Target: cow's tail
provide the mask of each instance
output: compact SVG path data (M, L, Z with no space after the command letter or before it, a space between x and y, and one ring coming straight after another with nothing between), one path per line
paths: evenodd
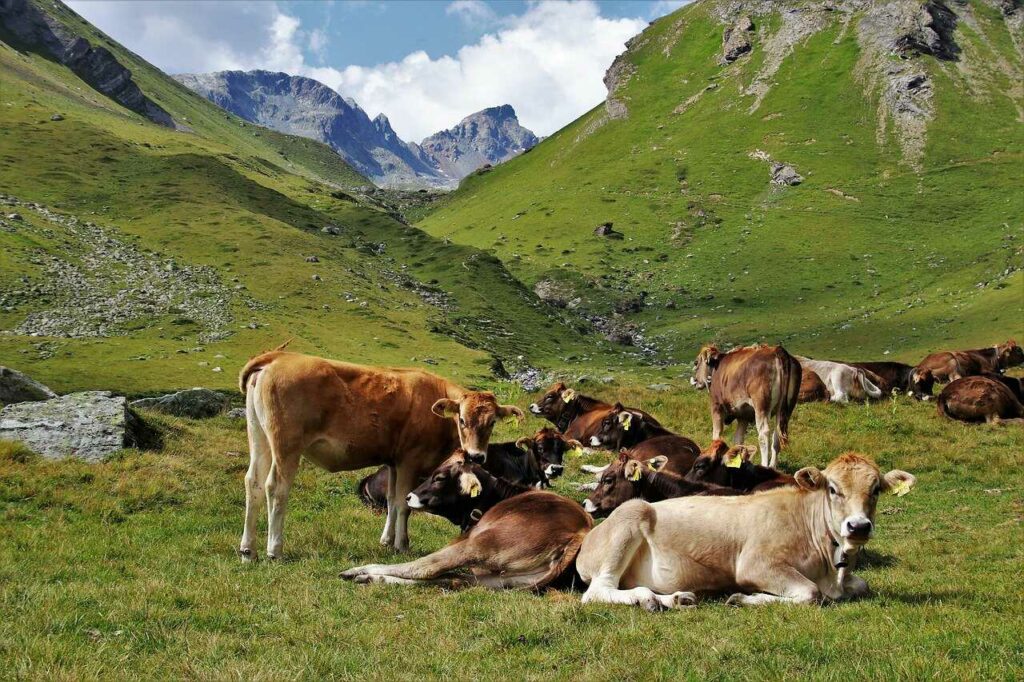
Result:
M802 367L798 361L780 348L782 352L779 358L780 386L781 390L778 420L779 447L782 449L788 446L788 427L790 418L797 405L802 377Z
M858 370L858 374L861 385L868 397L875 400L880 399L883 395L883 391L867 377L867 373L863 370Z
M274 349L260 354L250 359L242 369L239 376L239 388L242 395L246 394L250 377L261 370L267 365L280 355L287 345L291 343L292 339L290 339Z
M956 419L950 412L948 408L946 395L941 392L936 401L936 411L939 416L951 419Z

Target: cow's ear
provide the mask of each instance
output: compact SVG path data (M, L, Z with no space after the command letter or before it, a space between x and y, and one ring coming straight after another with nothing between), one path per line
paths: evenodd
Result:
M707 362L710 367L716 368L722 356L721 352L716 349L709 351L707 358Z
M528 452L532 450L532 446L534 442L533 438L529 437L523 437L518 439L515 444L517 448Z
M511 417L515 417L517 421L521 422L525 417L523 411L518 407L511 405L505 405L503 406L499 406L497 412L499 418L505 419Z
M478 497L482 491L482 486L477 476L468 472L460 475L459 481L461 492L466 495L472 498Z
M634 417L633 413L629 411L625 410L618 413L618 420L623 427L624 430L629 431L632 425Z
M436 401L433 405L431 409L434 414L441 417L453 417L459 415L459 403L453 399L443 398Z
M560 395L563 402L568 403L572 402L576 396L576 392L572 389L568 388L561 391Z
M665 467L668 462L668 457L664 455L661 455L654 457L647 460L648 467L652 470L659 471Z
M719 456L725 454L729 449L729 445L724 441L720 439L715 439L702 454L706 454L712 456Z
M627 463L630 461L630 457L628 455L626 450L622 449L619 453L617 458L619 462Z
M794 477L799 487L811 491L820 489L824 486L826 481L825 477L819 469L815 467L806 467L797 471L794 475Z
M916 477L909 473L901 470L892 470L884 475L882 481L882 488L898 496L906 495L916 483Z
M631 458L625 465L624 470L624 475L627 480L632 481L637 481L641 479L643 466L641 462Z

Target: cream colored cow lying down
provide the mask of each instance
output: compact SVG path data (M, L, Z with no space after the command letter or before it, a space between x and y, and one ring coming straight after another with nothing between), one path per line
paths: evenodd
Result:
M824 471L809 466L794 474L798 485L740 497L685 497L653 504L637 499L624 504L586 536L577 560L577 571L589 586L582 601L640 605L653 610L694 605L697 593L734 592L727 602L736 605L753 605L774 602L809 603L862 596L869 590L865 581L847 572L847 567L871 537L877 497L884 489L903 494L917 481L909 472L893 470L883 476L872 460L850 452L834 460Z

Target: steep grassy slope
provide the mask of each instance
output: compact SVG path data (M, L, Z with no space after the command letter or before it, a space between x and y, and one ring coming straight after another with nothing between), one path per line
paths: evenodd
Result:
M418 223L432 234L492 251L527 283L554 282L565 298L581 297L584 309L608 313L615 302L647 292L647 308L624 319L644 325L666 353L687 360L699 343L713 339L731 342L778 339L807 352L853 358L885 353L914 360L933 346L987 344L1024 331L1024 278L1021 274L1024 198L1019 186L1024 150L1021 8L1006 18L993 2L954 3L956 60L943 60L913 49L892 53L903 26L884 11L921 11L922 3L787 3L785 12L770 4L704 0L657 21L633 41L610 72L611 100L550 137L528 154L470 179ZM753 19L752 51L731 64L722 64L723 29L745 13ZM797 186L775 186L767 159L791 165L805 180ZM622 242L594 236L593 229L607 220L626 236Z
M368 184L325 145L252 126L210 104L103 36L62 5L41 7L94 44L106 45L129 70L143 91L191 131L181 132L155 125L101 95L60 64L19 46L8 34L0 35L0 112L0 189L11 199L0 219L0 356L4 363L29 372L60 391L83 386L135 391L187 385L232 386L237 367L250 355L294 336L296 348L359 361L410 364L434 361L468 381L488 374L492 355L544 364L583 351L583 340L507 273L499 261L470 247L448 244L398 222L364 197L358 188ZM339 226L338 236L320 231L326 225Z

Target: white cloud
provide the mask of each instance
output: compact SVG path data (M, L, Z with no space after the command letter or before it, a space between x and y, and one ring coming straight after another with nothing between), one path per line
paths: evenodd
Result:
M605 18L592 0L568 3L548 0L530 3L522 14L492 19L495 30L454 53L433 59L422 51L413 52L398 61L370 66L335 67L312 64L305 59L303 45L316 57L327 50L327 33L307 30L274 2L243 3L166 0L136 3L117 0L68 0L74 10L168 73L260 68L310 76L355 99L371 116L385 112L403 139L419 140L482 108L508 103L514 106L522 123L540 135L549 135L602 101L606 93L601 77L616 55L624 49L624 42L647 25L643 18ZM494 11L481 3L455 1L445 11L479 21Z
M475 44L462 47L455 55L432 59L422 51L411 53L402 60L370 67L350 66L341 70L319 70L316 77L359 102L369 112L385 111L398 133L407 139L418 140L440 129L452 126L464 116L485 107L508 103L514 106L522 123L542 136L550 134L602 101L607 93L602 80L604 72L629 38L646 26L642 19L609 19L602 16L597 5L589 0L575 3L541 2L530 5L522 15L506 18L506 26L495 33L485 35Z
M446 14L457 17L466 25L472 27L490 26L499 22L499 16L484 0L455 0L447 5L445 10Z
M656 0L651 7L648 15L652 20L675 11L685 5L692 3L695 0Z

